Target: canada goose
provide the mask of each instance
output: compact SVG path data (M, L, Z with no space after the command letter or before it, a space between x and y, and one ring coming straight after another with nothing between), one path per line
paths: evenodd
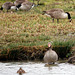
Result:
M44 61L49 64L53 63L51 64L53 64L58 60L58 56L56 52L52 50L51 45L51 43L48 43L49 50L45 53L44 57Z
M54 19L57 19L57 22L59 22L59 19L63 19L68 18L70 23L71 21L72 20L69 12L64 12L63 9L57 8L55 8L50 10L44 11L43 12L43 16L44 14L52 18L52 19L54 23Z
M20 10L15 6L11 6L11 8L9 9L14 10Z
M5 9L7 10L7 13L10 8L11 10L11 6L14 6L14 3L10 2L5 2L7 3L4 3L0 9L2 10Z
M26 73L21 67L20 68L17 72L18 73L20 74L18 75L23 75L21 74Z
M39 1L41 0L36 0L37 1L37 5L39 5ZM33 0L33 4L34 2L35 0Z
M28 1L24 2L23 2L20 7L19 9L21 10L25 10L25 11L29 10L34 7L34 4Z
M17 8L19 8L23 2L27 2L29 0L16 0L14 3L16 7L17 5Z

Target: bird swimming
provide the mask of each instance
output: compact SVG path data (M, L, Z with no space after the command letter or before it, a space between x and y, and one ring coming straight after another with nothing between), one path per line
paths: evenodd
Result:
M18 75L23 75L21 74L26 73L21 67L20 68L17 72L18 73L20 74Z

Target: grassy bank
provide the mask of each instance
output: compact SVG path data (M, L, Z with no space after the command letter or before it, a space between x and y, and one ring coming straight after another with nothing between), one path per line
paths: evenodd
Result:
M1 53L5 54L2 58L4 57L10 59L12 56L12 59L17 59L19 58L15 58L16 53L15 56L14 54L13 56L11 52L17 53L18 50L20 54L21 48L19 47L26 47L27 52L28 50L28 48L32 50L31 52L33 52L30 54L34 55L32 53L36 54L36 52L34 52L39 50L38 47L42 50L42 49L45 50L44 52L41 53L43 53L42 56L43 58L44 53L46 50L47 48L47 43L51 41L53 41L53 49L57 51L57 52L61 58L64 57L69 56L71 48L75 45L75 10L74 6L75 0L73 3L73 0L64 1L64 0L59 1L59 0L58 1L54 0L42 0L39 2L45 4L43 5L39 5L38 7L34 7L34 8L30 10L25 12L26 11L19 11L12 13L11 14L9 10L8 14L4 9L4 11L0 11L0 51L1 55L0 56L3 54ZM72 18L72 22L70 24L67 19L63 20L60 20L59 24L58 22L57 24L56 19L54 23L53 23L51 18L48 17L44 15L42 15L42 11L45 10L46 10L53 8L62 8L66 13L66 11L70 12ZM0 6L1 5L6 1L1 0L0 2ZM65 55L63 56L62 57L62 52ZM33 48L34 46L38 49ZM64 51L63 48L63 47L65 47ZM26 55L24 56L29 56L26 59L30 56ZM41 48L39 47L41 46L42 46ZM42 47L43 47L45 48L43 49ZM19 56L20 55L16 56L19 57ZM66 55L65 53L66 51ZM23 53L22 55L24 55ZM25 52L25 49L24 50ZM16 49L16 52L15 51ZM21 57L20 58L21 60Z

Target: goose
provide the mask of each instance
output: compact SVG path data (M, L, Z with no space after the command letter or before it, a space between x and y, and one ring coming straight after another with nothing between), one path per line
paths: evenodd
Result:
M20 74L18 75L23 75L21 74L26 73L21 67L20 68L17 72L18 73Z
M50 10L44 11L43 12L43 16L44 14L52 18L52 19L54 23L54 19L57 19L57 22L59 22L59 19L63 19L68 18L70 23L72 19L71 20L71 16L69 12L64 12L64 10L59 8L55 8Z
M24 2L23 2L20 7L19 9L21 10L25 10L25 11L29 10L34 7L34 4L28 1Z
M10 9L13 10L19 10L15 5L13 7L12 5Z
M58 56L56 52L53 50L52 50L50 41L48 44L49 50L45 53L44 57L44 61L49 64L53 64L58 60Z
M14 5L15 4L11 2L8 2L4 3L0 9L1 10L6 9L8 13L9 8L10 9L13 10L17 10L18 8Z
M9 8L10 10L12 5L13 7L14 5L14 3L10 2L8 2L4 3L1 7L0 10L6 9L8 13Z
M17 6L19 8L23 2L27 2L29 0L17 0L14 2L15 6Z

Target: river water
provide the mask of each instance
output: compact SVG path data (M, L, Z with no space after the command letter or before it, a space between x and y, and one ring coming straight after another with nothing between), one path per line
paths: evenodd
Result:
M27 61L24 61L20 62L0 62L0 75L20 75L18 74L17 73L17 69L18 71L21 66L22 68L22 69L26 71L26 73L22 75L75 75L75 65L67 63L62 62L64 63L60 63L58 62L53 65L45 65L45 63L40 61L33 61L35 62L30 61L26 62Z

